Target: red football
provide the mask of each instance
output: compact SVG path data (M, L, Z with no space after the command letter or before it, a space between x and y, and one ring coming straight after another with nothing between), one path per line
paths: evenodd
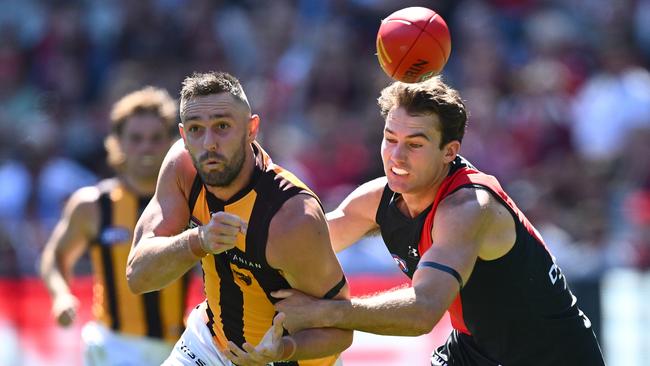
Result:
M451 42L449 30L441 16L432 10L422 7L409 7L394 12L382 21L377 34L376 45L379 62L383 70L393 79L409 83L419 82L439 73L445 65L449 57L451 49Z

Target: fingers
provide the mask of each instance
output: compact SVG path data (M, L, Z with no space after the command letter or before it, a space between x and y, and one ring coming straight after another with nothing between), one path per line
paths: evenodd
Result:
M276 343L282 338L284 332L284 328L283 326L285 318L286 320L286 316L284 313L280 312L274 317L273 322L273 342Z
M280 298L282 299L287 298L291 296L295 293L293 290L285 289L280 290L271 292L271 296L275 298Z
M238 216L224 211L218 211L220 212L213 213L211 217L211 223L221 224L223 228L229 227L233 230L233 234L240 232L245 235L247 228L248 224Z
M79 303L77 298L71 294L64 294L56 297L53 302L52 308L52 312L58 324L65 327L69 326L76 318L77 308Z
M58 324L64 327L71 325L76 317L76 311L73 309L68 309L58 314L57 319Z
M262 366L274 361L272 357L269 357L269 353L268 350L264 349L259 350L248 343L244 343L241 348L239 347L230 340L228 343L228 352L224 352L225 356L232 362L237 365L244 366L255 366L259 365Z
M213 254L217 254L233 248L237 243L239 234L246 234L248 224L238 216L227 212L220 211L212 214L210 221L199 228L199 234L201 241L201 246L204 251Z

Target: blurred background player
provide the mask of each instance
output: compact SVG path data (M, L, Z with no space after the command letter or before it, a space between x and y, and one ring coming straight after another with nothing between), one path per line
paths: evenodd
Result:
M79 302L69 289L75 264L84 252L89 251L94 277L92 310L94 319L82 328L82 337L84 352L84 363L90 365L160 365L184 329L183 322L187 289L187 278L181 278L160 291L135 296L128 288L126 278L126 264L134 227L139 216L154 193L157 175L163 158L173 139L177 108L175 102L164 89L146 87L126 95L114 104L111 114L111 132L105 140L109 163L117 173L114 178L104 180L93 186L81 188L72 195L65 206L63 214L46 244L41 263L41 275L52 297L52 313L59 325L68 326L75 320Z

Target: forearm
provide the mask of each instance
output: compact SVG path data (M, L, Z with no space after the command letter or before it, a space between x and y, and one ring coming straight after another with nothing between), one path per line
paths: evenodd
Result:
M352 344L353 335L353 331L333 328L314 328L300 331L290 336L294 339L296 348L294 353L290 360L299 360L321 358L341 353ZM283 339L286 348L286 340Z
M413 288L408 287L365 298L355 298L351 300L345 300L329 301L325 303L327 316L319 317L326 323L321 326L333 327L345 329L353 329L376 334L404 336L417 336L428 333L443 315L446 309L443 304L435 304L421 296L417 296Z
M43 256L41 263L40 270L41 277L43 280L51 296L56 297L62 295L70 294L71 292L70 288L55 259L53 254L46 252Z
M194 228L171 237L143 237L135 244L128 262L126 275L130 289L135 293L143 293L161 289L185 273L201 258L190 249L190 242L198 240L198 228Z

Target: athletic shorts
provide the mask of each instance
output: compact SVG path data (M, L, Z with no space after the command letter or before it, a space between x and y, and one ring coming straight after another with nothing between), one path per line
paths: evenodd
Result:
M157 366L162 363L172 350L172 344L159 339L126 335L118 333L95 321L91 321L84 325L81 332L83 355L83 364L87 366L137 366Z
M170 355L161 366L235 366L217 348L204 318L205 310L205 303L202 304L193 309L187 320L187 325L185 330L181 337L175 345ZM278 366L294 364L294 362L275 362L268 365ZM334 366L343 366L340 357Z

